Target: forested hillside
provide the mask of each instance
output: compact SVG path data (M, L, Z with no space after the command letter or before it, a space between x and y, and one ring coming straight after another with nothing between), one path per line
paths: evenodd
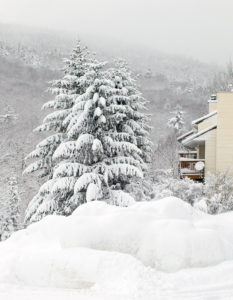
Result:
M22 213L36 189L38 184L33 178L21 175L24 168L24 158L34 147L41 138L41 134L33 133L33 129L39 125L45 113L39 108L52 96L45 91L49 86L49 81L61 77L62 58L67 57L75 43L76 36L70 34L69 36L62 33L46 32L28 28L20 28L16 30L9 26L0 25L0 127L1 158L0 200L3 201L7 196L7 182L9 176L17 176L22 200ZM151 137L155 144L162 138L164 139L169 132L167 122L177 105L181 106L184 112L185 125L188 129L191 120L197 117L206 110L206 104L211 88L214 77L221 70L216 66L208 65L192 59L164 54L157 51L140 47L128 46L115 46L113 41L110 48L106 42L88 37L82 40L97 56L107 60L111 63L116 57L122 57L126 59L138 78L138 83L143 95L149 102L148 104L152 128Z

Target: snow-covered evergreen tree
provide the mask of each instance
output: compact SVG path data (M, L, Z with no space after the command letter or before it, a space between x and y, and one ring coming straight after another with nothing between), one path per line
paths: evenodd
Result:
M173 117L169 119L167 124L168 126L169 127L175 130L175 131L178 135L183 129L184 125L184 116L183 118L184 113L185 112L178 108L176 111L172 112L173 116Z
M86 91L76 99L70 115L67 130L67 139L59 145L53 155L53 160L56 166L53 173L53 177L42 186L38 194L29 205L26 218L29 222L37 221L47 214L71 214L75 208L86 201L98 199L110 200L112 195L116 199L114 192L123 190L132 178L142 178L146 169L146 162L148 161L151 143L148 138L148 127L145 116L140 110L144 108L142 96L137 90L130 75L124 64L119 65L115 68L105 71L102 63L92 63L92 69L83 76L83 81L90 83ZM44 197L42 201L41 195Z
M88 56L87 48L81 46L80 42L78 42L69 59L65 59L64 75L62 79L53 81L49 91L56 96L54 100L49 101L43 105L42 109L53 109L54 111L47 115L44 119L42 125L36 128L35 131L42 132L47 131L52 132L52 135L48 136L37 145L35 150L30 153L25 159L37 159L33 162L25 169L24 173L32 173L39 170L39 176L51 178L53 174L53 168L54 166L52 158L53 154L58 146L66 137L66 130L68 123L63 121L72 113L72 107L77 97L85 92L87 86L87 82L80 80L87 71L91 62L90 58Z
M13 125L18 118L18 116L19 115L15 114L14 110L11 106L7 105L4 110L4 113L0 115L0 124L2 127L6 127L10 125Z
M148 176L147 163L152 161L151 160L152 143L149 137L150 126L148 125L149 115L141 112L146 111L146 107L147 101L142 97L141 93L137 90L136 82L125 60L121 59L115 60L115 67L110 70L112 79L113 79L116 88L124 90L124 97L128 97L135 100L132 104L130 101L123 102L125 109L129 111L133 108L134 114L130 114L125 118L121 120L122 131L128 133L131 138L131 142L136 143L137 147L141 150L143 162L144 162L142 170L143 170L144 177L140 178L136 176L133 178L127 179L124 184L124 190L133 194L135 199L139 200L139 193L135 192L141 190L141 200L149 198L150 191L147 187ZM135 128L129 127L129 123L132 123L137 126ZM122 103L119 107L120 111L122 108ZM119 197L120 201L121 204L121 197ZM120 195L123 193L121 191ZM135 197L136 193L138 195ZM132 132L132 128L133 130L133 135Z
M84 108L85 101L80 102L78 99L82 96L89 85L90 85L93 72L95 75L95 70L102 68L105 64L99 64L96 60L88 58L89 59L85 59L85 70L77 79L78 85L84 89L82 91L80 88L80 94L72 94L72 102L68 108L69 112L65 118L61 122L65 132L62 133L62 137L57 145L52 139L51 141L52 152L51 150L48 157L50 163L49 166L53 165L53 168L50 168L50 175L47 180L29 204L26 212L25 221L36 221L48 214L59 213L63 211L60 205L61 199L57 199L57 198L51 190L52 185L50 184L54 181L51 177L53 176L55 166L58 167L58 162L53 159L53 155L59 144L63 142L66 143L69 139L67 134L70 123L74 119L78 118ZM63 184L64 188L66 188L70 178L58 183ZM54 102L48 102L45 106L50 107L50 103ZM28 172L28 169L25 170ZM62 196L58 195L60 197Z
M114 82L116 88L122 90L121 92L122 102L117 101L118 106L118 110L122 110L122 105L128 113L125 118L121 120L122 132L127 132L133 140L133 135L136 139L136 145L142 152L144 162L149 163L151 160L152 143L149 137L149 133L151 128L148 124L150 119L149 115L145 113L147 109L146 105L148 101L143 98L141 93L137 89L136 81L133 76L125 60L121 59L115 60L115 68L110 69L111 76Z
M20 195L18 190L18 186L16 177L10 177L8 180L8 195L4 208L4 214L1 219L2 219L1 234L1 238L4 239L8 238L13 232L19 229L20 229L20 206L21 200Z

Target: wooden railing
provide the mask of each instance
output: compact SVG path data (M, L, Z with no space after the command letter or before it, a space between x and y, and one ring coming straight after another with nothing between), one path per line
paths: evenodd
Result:
M195 167L196 163L199 162L205 162L205 160L203 159L196 159L180 157L179 162L179 171L180 177L181 179L187 177L191 179L198 180L203 180L204 178L204 171L205 173L204 167L201 171L197 171Z

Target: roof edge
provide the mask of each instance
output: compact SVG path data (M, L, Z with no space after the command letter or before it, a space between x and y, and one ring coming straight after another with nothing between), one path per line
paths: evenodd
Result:
M185 140L181 143L185 145L187 143L200 136L212 130L217 128L217 124L216 124L214 125L213 125L199 132L192 136L185 139Z
M207 119L215 115L216 113L217 115L217 111L214 111L206 115L204 115L204 116L193 121L192 120L192 125L198 124Z
M194 130L193 129L189 131L182 135L178 137L177 136L177 141L179 141L183 139L193 133L194 133Z

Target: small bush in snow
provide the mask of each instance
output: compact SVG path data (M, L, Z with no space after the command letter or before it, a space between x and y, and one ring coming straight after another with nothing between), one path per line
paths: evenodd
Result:
M132 195L135 200L138 201L150 201L153 197L154 199L153 185L148 178L143 179L137 178L133 178L131 182L132 183L127 184L125 188L125 191Z
M212 214L218 214L224 212L233 210L233 178L226 173L220 173L216 175L215 174L207 173L205 180L205 184L195 182L187 178L180 180L182 179L173 178L173 172L170 170L155 170L153 176L153 181L154 199L158 200L170 196L174 196L183 200L189 203L198 209L207 213Z
M172 177L172 171L168 170L157 170L154 175L153 182L154 180L154 191L155 199L159 199L170 196L174 196L183 200L193 205L193 204L201 199L203 195L203 184L195 182L194 181L187 178L186 178L182 180L175 178Z
M219 213L233 210L233 178L229 176L226 171L226 173L220 173L216 175L209 173L206 175L204 189L204 194L207 207L207 212L211 214L217 214Z
M110 200L108 201L107 202L112 205L124 207L127 207L135 203L135 201L133 197L128 193L125 192L121 190L112 190L110 193Z

